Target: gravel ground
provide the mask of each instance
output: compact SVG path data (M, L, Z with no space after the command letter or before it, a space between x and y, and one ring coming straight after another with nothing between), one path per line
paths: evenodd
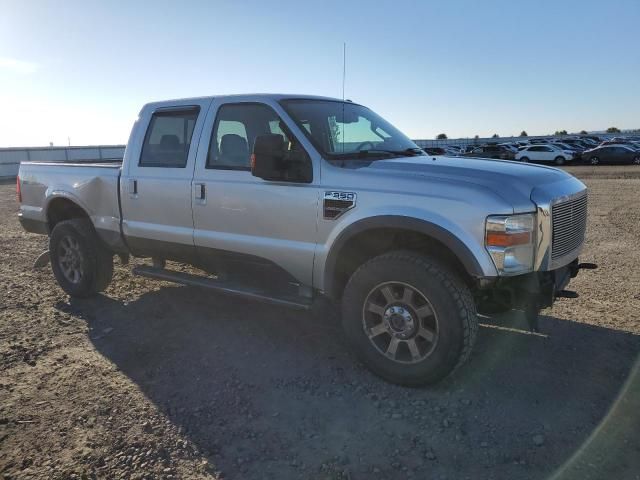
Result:
M24 233L17 221L13 182L0 185L0 472L7 478L52 478L431 479L533 479L640 478L640 374L634 365L640 348L640 178L637 167L574 168L573 173L583 177L591 190L588 243L582 260L599 263L599 271L583 272L572 284L580 299L560 299L541 319L542 334L528 334L520 314L483 320L476 348L468 364L453 377L431 388L407 389L384 383L359 365L347 350L335 314L328 308L307 314L215 295L210 292L132 277L129 267L117 265L114 281L105 294L90 300L72 300L57 287L50 269L32 270L32 261L47 246L45 237Z

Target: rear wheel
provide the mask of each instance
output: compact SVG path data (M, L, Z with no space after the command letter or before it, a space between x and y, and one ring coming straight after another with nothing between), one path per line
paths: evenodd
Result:
M640 165L640 156L638 156L633 159L633 164L638 165Z
M525 163L528 163L530 161L528 157L521 157L521 159L520 160Z
M475 340L477 328L477 317L474 303L469 290L453 271L429 257L406 251L396 251L376 257L363 265L353 274L346 287L342 303L342 320L345 333L359 358L370 370L391 382L403 385L414 386L437 382L449 374L468 358Z
M111 281L113 273L113 255L102 244L89 219L73 219L56 223L50 237L49 246L52 269L59 284L65 292L74 297L87 297L104 290Z
M559 156L554 159L556 165L563 165L565 162L566 161L564 157L560 156Z
M589 163L592 165L597 165L601 162L600 161L599 157L595 156L594 156L589 159Z

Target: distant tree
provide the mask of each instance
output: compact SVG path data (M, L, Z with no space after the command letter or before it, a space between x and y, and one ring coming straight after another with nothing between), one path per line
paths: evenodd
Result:
M527 132L523 130L520 134L520 137L528 137L528 133Z
M493 138L499 138L499 136L496 132L492 137Z
M618 133L622 132L616 127L609 127L608 129L607 127L606 133Z
M555 131L554 135L558 136L567 135L567 130L559 130Z
M436 139L440 140L444 140L448 139L447 135L445 133L441 133L437 135Z
M476 139L479 139L479 135L475 135L474 138L474 139L478 140Z
M580 133L581 135L585 135L589 133L585 130L581 130Z

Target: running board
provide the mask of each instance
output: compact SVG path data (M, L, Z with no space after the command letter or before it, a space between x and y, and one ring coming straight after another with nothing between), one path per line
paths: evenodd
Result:
M186 285L210 289L222 293L247 298L261 302L285 306L293 308L307 310L311 308L313 300L301 297L277 297L256 289L247 288L240 285L228 281L220 280L179 272L147 266L135 266L132 271L133 274L149 278Z

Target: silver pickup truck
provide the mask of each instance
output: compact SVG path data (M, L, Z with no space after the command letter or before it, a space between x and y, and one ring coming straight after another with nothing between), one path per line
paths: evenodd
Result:
M362 104L321 97L276 94L205 97L145 104L133 128L122 164L79 164L21 163L17 185L21 204L19 218L26 231L49 235L50 263L58 283L68 295L86 297L105 289L112 279L114 255L126 263L130 255L152 259L151 264L133 268L137 274L299 308L310 308L319 297L341 304L344 333L365 365L389 381L412 386L440 381L468 358L476 337L478 313L523 309L533 329L540 309L551 305L557 296L570 296L565 287L584 265L577 262L585 237L588 189L576 178L558 169L506 161L429 156L393 126ZM166 269L166 259L193 265L201 274Z

